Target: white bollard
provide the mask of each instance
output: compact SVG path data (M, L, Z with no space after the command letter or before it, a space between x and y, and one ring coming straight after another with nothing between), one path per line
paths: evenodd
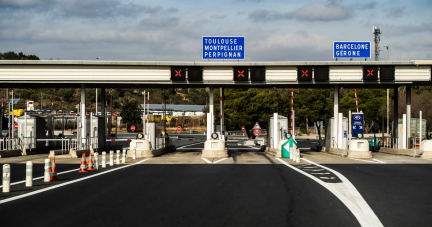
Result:
M94 166L95 164L95 169L98 170L98 166L99 166L98 162L99 162L98 152L95 152L94 157L95 161Z
M10 166L9 164L4 164L3 167L3 178L2 183L3 187L2 189L3 193L4 193L10 192L10 175L11 171Z
M28 187L32 187L33 177L33 163L30 161L29 160L26 164L26 181L25 186Z
M300 151L301 150L297 149L297 157L296 162L299 163L300 163Z
M112 149L110 152L110 166L113 166L114 164L114 159L113 161L114 157L114 152Z
M102 153L102 168L106 168L106 153L104 150Z
M125 163L126 159L126 151L124 148L123 151L122 163Z
M290 159L293 160L294 160L294 155L295 155L293 151L293 149L291 146L289 152L290 150Z
M116 155L116 164L119 165L120 163L120 150L117 150Z
M133 160L137 159L136 158L136 148L133 148Z
M50 174L51 160L49 159L45 159L44 174L44 182L50 182Z

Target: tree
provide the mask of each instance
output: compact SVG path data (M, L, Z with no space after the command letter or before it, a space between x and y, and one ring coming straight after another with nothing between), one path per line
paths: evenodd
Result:
M129 126L131 125L135 125L137 127L142 123L141 120L140 112L138 109L138 105L139 105L137 101L133 99L129 101L122 106L122 110L121 115L123 123L125 123ZM130 131L130 127L128 127L128 129L126 130Z
M19 53L18 54L12 51L11 51L1 54L0 52L0 60L41 60L35 55L26 55L21 52Z

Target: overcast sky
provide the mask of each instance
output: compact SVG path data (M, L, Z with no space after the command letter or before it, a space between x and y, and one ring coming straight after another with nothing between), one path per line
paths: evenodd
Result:
M163 61L202 61L202 36L245 36L246 61L295 61L332 60L332 41L373 41L372 26L382 26L381 46L390 45L390 60L405 60L432 59L432 0L379 0L352 1L346 0L320 1L310 0L294 1L272 0L217 0L212 1L178 0L136 1L103 0L0 0L0 52L12 51L38 55L41 59L80 60L91 60L99 56L104 60ZM382 50L380 60L386 60L386 51Z

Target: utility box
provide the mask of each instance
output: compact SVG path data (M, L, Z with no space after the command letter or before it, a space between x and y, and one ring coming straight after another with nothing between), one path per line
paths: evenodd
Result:
M37 141L37 139L46 139L45 126L45 118L33 116L21 116L23 117L18 117L17 122L18 124L17 137L19 137L22 145L26 144L26 147L30 149L37 149L42 150L45 146L46 141Z
M288 127L288 118L283 116L279 116L278 114L278 135L277 135L279 139L277 140L279 141L283 139L284 139L286 133L287 133L290 131ZM267 141L269 141L268 144L269 147L273 147L273 136L274 132L273 125L273 117L270 117L268 120L268 128Z

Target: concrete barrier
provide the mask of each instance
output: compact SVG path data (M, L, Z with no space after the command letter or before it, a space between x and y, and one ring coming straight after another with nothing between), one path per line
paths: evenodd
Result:
M71 149L69 153L69 156L70 154L71 158L75 158L82 157L82 154L86 154L84 155L89 156L91 152L93 154L92 150L88 149L89 150L75 150Z
M371 159L372 157L372 153L369 151L357 151L342 149L334 148L330 148L328 153L335 155L337 155L343 157L353 158L362 159Z
M1 151L0 152L0 158L11 157L22 156L22 151L20 150L3 150Z
M126 157L131 157L133 158L135 152L135 158L148 158L160 156L174 151L176 150L175 146L171 145L173 146L168 146L164 148L157 149L151 150L128 150L127 151Z
M396 155L401 155L415 157L420 157L421 153L421 151L420 150L412 149L398 149L382 147L381 148L379 152L380 153L384 153Z

